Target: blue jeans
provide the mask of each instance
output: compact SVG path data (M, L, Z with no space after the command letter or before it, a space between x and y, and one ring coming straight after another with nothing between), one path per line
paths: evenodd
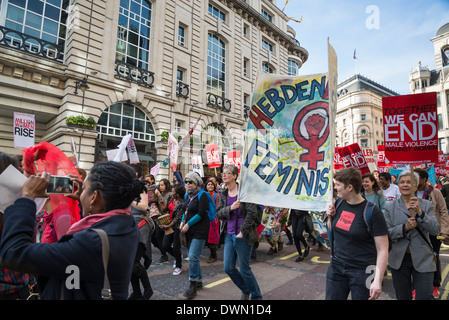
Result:
M202 251L206 242L206 240L197 239L193 239L187 243L188 254L189 262L189 280L192 281L198 281L196 282L202 281L202 277L200 263L199 258Z
M236 235L227 233L224 248L224 270L238 288L244 293L251 293L251 300L262 300L262 295L256 279L250 267L250 259L252 250L252 246L248 244L247 240L244 238L237 238ZM236 267L236 263L237 257L239 262L239 271Z
M358 268L351 266L340 260L334 257L332 257L326 276L326 287L325 300L346 300L351 292L351 300L368 300L369 296L370 296L369 289L366 285L366 281L370 273L366 273L366 268Z

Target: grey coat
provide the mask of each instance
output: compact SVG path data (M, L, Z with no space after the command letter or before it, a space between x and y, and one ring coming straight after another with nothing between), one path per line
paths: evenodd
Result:
M244 238L246 239L249 245L253 245L257 242L258 238L257 228L258 212L256 204L240 202L240 209L242 212L244 219L240 226L240 229ZM222 220L227 221L230 215L230 206L227 206L227 197L228 191L226 188L221 194L219 204L217 208L217 217ZM226 233L227 227L226 222L223 230L225 230L222 232Z
M436 271L436 266L433 251L429 245L429 234L438 236L440 228L434 212L434 205L430 200L418 199L420 207L424 215L416 218L419 228L427 239L428 243L420 235L416 228L405 232L405 226L410 215L401 197L391 202L387 203L384 214L389 230L390 237L392 241L392 248L389 254L389 266L394 269L399 269L402 263L405 254L408 248L409 248L415 270L419 272L432 272Z

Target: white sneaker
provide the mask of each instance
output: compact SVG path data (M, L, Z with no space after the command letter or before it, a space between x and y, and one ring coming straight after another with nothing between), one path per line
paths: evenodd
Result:
M175 268L173 272L174 277L175 276L180 274L182 270L180 269L182 268Z

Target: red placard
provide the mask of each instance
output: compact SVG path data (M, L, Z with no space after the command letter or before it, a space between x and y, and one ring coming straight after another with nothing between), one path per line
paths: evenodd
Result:
M209 144L211 145L206 145L206 151L208 164L209 168L212 168L221 167L220 153L218 149L218 145L216 144Z
M361 171L362 175L366 173L370 173L371 172L362 151L357 143L355 143L350 145L343 147L336 148L336 153L338 152L341 159L342 165L343 163L344 168L354 167Z
M438 160L438 132L437 109L437 101L436 92L428 93L387 97L382 98L384 133L385 156L391 163L396 164L425 163L436 163Z

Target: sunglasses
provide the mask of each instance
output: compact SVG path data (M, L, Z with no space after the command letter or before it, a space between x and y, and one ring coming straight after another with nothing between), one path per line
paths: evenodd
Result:
M194 182L190 180L185 180L184 182L187 184L194 184Z

